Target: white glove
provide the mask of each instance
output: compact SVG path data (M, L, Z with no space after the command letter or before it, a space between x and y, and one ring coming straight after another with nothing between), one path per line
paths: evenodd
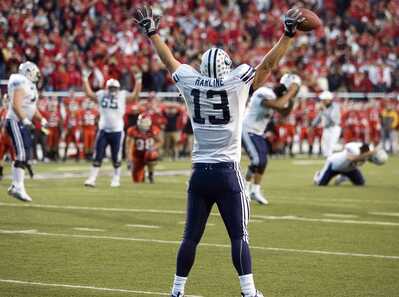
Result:
M82 72L82 78L85 80L87 80L91 74L91 71L88 69L83 69Z
M142 82L142 73L141 72L137 72L135 75L135 78L136 82Z
M298 75L290 73L286 73L281 77L280 82L282 84L288 89L294 83L298 85L299 88L301 85L301 79Z
M41 127L47 129L48 127L48 121L43 117L41 120Z
M30 128L33 126L32 122L28 118L24 118L22 121L22 124L27 127Z

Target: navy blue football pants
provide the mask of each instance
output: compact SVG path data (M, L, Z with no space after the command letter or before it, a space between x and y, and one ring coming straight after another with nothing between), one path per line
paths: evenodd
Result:
M177 268L176 275L186 277L189 273L194 263L196 248L204 232L206 223L212 208L216 203L224 223L231 241L231 250L233 263L239 275L252 274L251 259L248 243L248 237L247 228L250 212L249 202L244 191L244 181L239 170L239 166L235 163L218 163L214 164L204 163L195 163L193 166L193 171L190 179L188 191L187 214L183 241L181 243L177 257Z
M356 168L350 171L346 172L334 171L331 164L330 164L325 168L324 168L322 172L321 172L317 182L317 185L322 186L327 186L329 183L335 176L340 175L346 176L352 183L353 184L357 186L364 186L365 184L365 180L360 170Z
M102 129L98 131L96 139L94 155L93 160L93 165L96 167L100 167L102 163L103 158L105 157L106 151L106 147L109 145L111 149L111 156L112 162L114 167L117 168L121 166L122 153L123 147L124 131L118 132L107 132Z

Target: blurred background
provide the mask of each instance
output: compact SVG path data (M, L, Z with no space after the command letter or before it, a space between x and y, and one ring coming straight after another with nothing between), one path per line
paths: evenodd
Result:
M247 63L255 66L281 35L282 31L281 17L288 8L299 3L317 13L324 22L324 27L309 34L302 33L296 38L294 46L268 80L268 84L275 84L284 72L297 72L303 80L299 102L287 118L275 117L265 134L271 143L274 154L292 156L298 154L319 155L322 126L309 130L309 125L318 114L318 94L324 90L330 90L341 107L341 125L343 129L340 145L352 141L360 141L383 145L388 152L393 154L398 152L399 110L398 98L399 90L399 2L394 0L323 0L293 1L286 0L230 1L212 1L198 0L166 1L145 1L153 4L156 12L163 15L160 32L181 62L198 66L201 54L211 46L222 46L230 55L234 64ZM83 66L92 69L91 83L94 89L103 88L106 79L118 78L123 89L132 90L135 84L135 74L141 72L143 76L143 90L140 101L129 105L125 117L125 129L135 125L139 113L145 111L153 114L153 120L163 131L164 145L163 156L171 159L190 156L192 141L192 133L184 105L169 74L154 54L147 40L140 33L132 21L134 7L143 2L132 0L97 0L23 1L1 0L0 5L0 74L1 92L5 95L8 76L16 71L20 63L28 59L38 64L42 72L40 108L50 122L50 135L44 135L37 122L35 137L36 145L35 159L46 161L73 158L77 160L90 158L90 148L84 148L83 135L86 128L95 129L98 113L95 106L83 96L81 74ZM68 151L64 150L70 128L78 135Z

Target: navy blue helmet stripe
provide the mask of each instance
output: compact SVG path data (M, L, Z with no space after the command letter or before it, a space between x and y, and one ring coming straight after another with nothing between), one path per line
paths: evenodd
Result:
M210 67L211 61L211 55L212 51L211 49L208 53L208 76L211 77L211 71Z
M217 60L217 56L219 49L216 49L215 51L213 65L214 77L217 78L216 64Z

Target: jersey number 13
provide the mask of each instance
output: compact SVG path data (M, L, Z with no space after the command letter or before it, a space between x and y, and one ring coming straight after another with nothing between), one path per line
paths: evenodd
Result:
M209 123L213 125L220 125L229 123L230 119L230 115L229 104L227 93L225 90L216 91L214 90L210 90L206 91L206 94L202 93L199 89L193 89L191 93L193 97L194 107L194 113L193 122L201 124L205 124L205 119L201 115L201 110L200 101L201 95L206 95L206 99L211 99L218 95L221 99L221 102L213 104L213 110L222 110L222 118L219 118L213 115L208 116Z

